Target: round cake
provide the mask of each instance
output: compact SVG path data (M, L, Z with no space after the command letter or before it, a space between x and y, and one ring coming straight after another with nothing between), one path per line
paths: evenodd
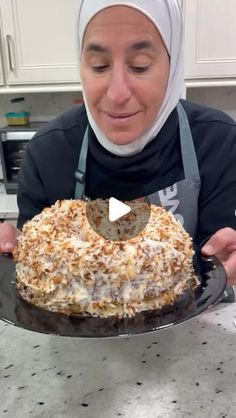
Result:
M130 239L110 240L97 233L88 221L85 202L78 200L63 200L57 202L49 208L45 208L42 212L24 225L16 247L13 253L16 263L16 286L22 298L40 308L65 314L90 315L101 317L117 316L121 317L134 315L145 310L155 310L174 303L176 299L188 289L196 286L198 282L194 273L192 261L194 253L190 236L172 214L168 213L164 208L151 205L150 218L144 229L137 235ZM135 210L124 216L128 222L135 212L140 217L146 210L146 202L128 202ZM107 201L98 199L93 202L94 222L98 224L103 219L95 214L101 212L101 205L107 205ZM122 224L122 220L116 220L116 227Z

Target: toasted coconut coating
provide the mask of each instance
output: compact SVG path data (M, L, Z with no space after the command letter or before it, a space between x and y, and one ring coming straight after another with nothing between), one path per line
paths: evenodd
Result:
M198 281L194 274L192 262L193 252L192 241L188 234L177 220L163 208L152 205L149 221L141 232L133 238L124 240L109 240L96 233L88 221L86 211L86 203L79 200L63 200L46 209L25 224L13 254L16 261L16 286L21 296L29 302L41 308L53 311L70 314L91 315L105 317L115 315L122 316L132 316L143 310L158 309L170 304L187 289L196 286ZM101 205L107 205L107 201L98 200L93 202L95 221L100 223ZM146 208L146 202L128 202L141 217ZM128 222L133 225L133 210L125 217ZM122 219L115 222L117 227L120 221L122 229Z

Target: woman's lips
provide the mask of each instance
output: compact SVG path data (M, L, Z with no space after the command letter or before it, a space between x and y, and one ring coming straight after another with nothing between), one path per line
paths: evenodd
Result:
M110 121L119 124L119 123L121 124L126 123L132 120L139 112L127 113L112 113L104 112L107 118L108 117Z

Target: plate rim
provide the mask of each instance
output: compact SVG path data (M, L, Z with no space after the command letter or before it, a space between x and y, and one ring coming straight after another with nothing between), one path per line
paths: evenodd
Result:
M214 266L210 271L217 270L222 282L217 285L221 285L217 294L211 303L204 305L204 304L196 311L191 312L184 317L182 317L174 321L162 325L158 324L152 329L150 329L132 332L127 331L123 333L115 333L112 335L101 334L97 335L84 334L76 335L67 334L58 332L58 330L53 330L37 329L25 323L18 320L14 322L14 320L3 316L0 308L0 319L4 322L23 329L33 332L50 335L77 338L99 339L112 338L118 338L135 336L159 331L165 329L178 325L196 317L214 307L219 301L222 294L227 286L227 274L221 261L216 256L206 257L200 255L200 262L209 262ZM111 317L106 319L89 316L77 316L73 315L71 316L45 310L39 308L22 299L18 293L14 285L12 279L9 287L14 287L13 293L15 290L15 299L21 299L21 302L30 309L44 315L48 315L54 317L54 319L62 318L66 318L68 323L72 322L75 320L97 320L102 322L111 321L115 318ZM161 311L158 310L150 311L143 311L133 317L129 318L131 321L149 314L156 314L156 318L160 317ZM13 257L11 256L0 255L0 263L3 256L9 263L15 263ZM196 290L203 290L204 288L201 284L196 287ZM126 318L116 319L119 322L124 321ZM192 295L195 297L195 290ZM0 273L0 281L1 279L1 271ZM1 294L0 296L0 303L1 301ZM175 304L173 304L171 310Z

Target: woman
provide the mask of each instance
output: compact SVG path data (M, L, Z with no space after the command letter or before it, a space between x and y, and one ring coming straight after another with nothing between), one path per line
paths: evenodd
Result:
M141 0L129 1L85 0L80 2L78 25L78 33L80 57L80 70L85 107L71 109L41 130L30 143L20 172L18 198L19 212L18 227L58 199L78 198L115 197L122 200L133 199L149 196L151 202L163 205L174 213L193 237L197 245L203 246L202 253L210 255L217 254L224 263L230 285L236 279L236 228L235 205L236 185L236 124L231 118L221 112L180 100L183 89L183 31L180 8L177 0ZM0 251L11 251L20 232L5 223L0 230Z

